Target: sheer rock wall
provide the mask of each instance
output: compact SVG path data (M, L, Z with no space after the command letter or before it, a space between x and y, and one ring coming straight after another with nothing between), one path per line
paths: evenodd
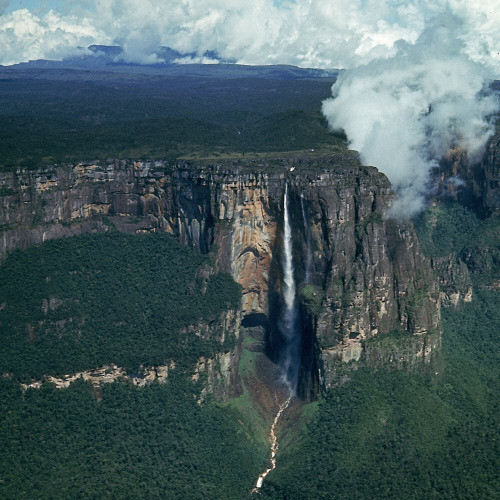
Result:
M392 196L388 179L372 167L362 167L356 160L340 165L332 161L311 170L301 159L276 169L257 168L253 170L234 164L201 164L115 161L107 164L82 164L42 170L0 174L0 259L15 248L24 248L50 239L90 232L105 232L112 228L127 232L166 231L203 253L215 252L215 268L231 273L244 290L239 316L243 324L259 328L271 351L277 337L276 310L280 308L281 250L284 186L289 184L296 280L300 291L305 284L306 246L310 241L312 254L311 285L318 297L314 310L303 305L302 323L308 351L303 353L302 393L310 393L336 384L345 365L364 361L375 366L389 365L398 368L427 367L439 351L441 336L438 286L428 260L422 255L412 223L384 219L384 215ZM232 394L241 344L241 337L236 350L221 361L200 360L197 373L205 370L223 398ZM369 340L399 330L413 341L403 355L397 346L378 345ZM301 196L307 213L308 227L303 226ZM223 364L225 373L215 373Z

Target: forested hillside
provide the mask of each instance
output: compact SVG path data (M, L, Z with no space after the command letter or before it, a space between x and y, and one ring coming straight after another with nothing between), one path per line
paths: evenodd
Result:
M265 445L253 437L230 409L207 401L202 406L198 401L204 378L195 382L188 377L196 360L235 345L234 337L222 344L214 339L203 339L185 330L186 326L201 321L214 321L221 312L239 305L240 287L228 275L199 272L209 269L209 256L203 256L177 242L169 235L126 235L114 232L106 235L89 235L48 242L25 251L13 252L0 267L0 318L2 342L1 372L0 446L2 450L0 493L1 498L33 498L34 490L40 498L232 498L246 496L265 459ZM133 372L141 365L158 365L168 360L176 361L166 383L136 387L129 383L117 382L96 388L81 380L74 382L66 389L57 389L50 383L22 392L20 382L48 375L58 375L114 363Z
M30 389L23 396L18 384L11 380L0 379L0 445L3 451L0 460L1 480L0 497L12 499L32 499L36 491L36 498L171 498L176 499L245 498L265 461L266 446L251 437L239 421L239 416L213 404L197 405L193 383L174 374L167 384L136 388L118 382L104 387L101 401L97 401L89 385L81 380L62 390L47 386L39 390Z
M430 257L453 255L468 261L473 287L473 301L443 309L443 358L437 374L427 377L398 372L358 369L345 384L330 391L320 403L308 424L303 427L279 457L277 470L264 485L265 498L349 498L461 498L492 499L498 495L498 391L498 335L500 324L497 291L500 267L499 236L500 225L498 219L481 220L472 212L457 204L441 203L430 208L420 216L417 226L425 250Z
M0 267L0 323L3 349L0 361L0 373L13 373L18 379L70 373L112 363L131 370L137 370L139 366L158 365L172 359L186 369L202 355L209 356L234 344L234 338L228 339L225 346L212 339L205 340L185 329L201 321L213 321L225 310L238 308L240 292L239 287L229 275L199 273L201 267L209 265L208 258L182 245L169 235L128 235L115 232L104 235L88 235L47 242L40 246L12 253Z

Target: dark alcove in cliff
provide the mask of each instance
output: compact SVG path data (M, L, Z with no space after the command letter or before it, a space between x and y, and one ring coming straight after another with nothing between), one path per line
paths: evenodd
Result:
M314 317L301 303L300 312L300 321L302 336L301 356L300 363L297 393L298 397L306 401L313 401L317 399L319 387L319 379L318 358L319 350L317 344L315 332L315 322Z

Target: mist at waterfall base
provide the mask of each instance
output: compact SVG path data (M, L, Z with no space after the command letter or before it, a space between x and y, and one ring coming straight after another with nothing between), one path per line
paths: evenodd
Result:
M396 55L392 58L374 60L367 64L349 70L342 74L332 88L333 97L323 102L323 111L332 129L345 131L351 148L360 152L361 160L365 165L374 165L387 175L398 195L389 214L396 217L410 217L424 208L426 196L431 193L430 172L452 148L462 148L467 150L469 161L474 162L480 159L487 141L494 131L494 115L499 109L499 100L488 87L494 76L487 67L471 60L466 54L463 40L467 35L464 21L447 12L431 21L414 44L403 41L396 42Z
M283 204L284 210L284 223L282 264L283 270L282 293L283 302L280 319L278 326L283 339L283 345L280 352L279 360L279 364L283 371L284 378L290 390L290 394L296 394L298 382L299 369L301 356L301 332L299 324L299 315L296 296L296 287L294 273L292 239L292 235L289 212L288 187L286 184Z

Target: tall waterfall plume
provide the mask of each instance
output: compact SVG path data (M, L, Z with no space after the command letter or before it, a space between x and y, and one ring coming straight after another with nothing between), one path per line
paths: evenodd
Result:
M286 185L284 199L284 234L283 257L283 281L282 292L284 303L280 324L280 329L284 339L284 344L280 359L280 363L285 375L288 384L292 393L295 394L297 386L300 360L301 337L301 333L298 327L298 311L296 299L296 287L295 283L292 246L292 235L289 216L288 195L288 185Z
M301 193L301 208L304 227L305 236L306 240L306 263L305 276L304 283L310 283L312 263L311 238L311 234L307 216L305 206L304 200L303 193Z

